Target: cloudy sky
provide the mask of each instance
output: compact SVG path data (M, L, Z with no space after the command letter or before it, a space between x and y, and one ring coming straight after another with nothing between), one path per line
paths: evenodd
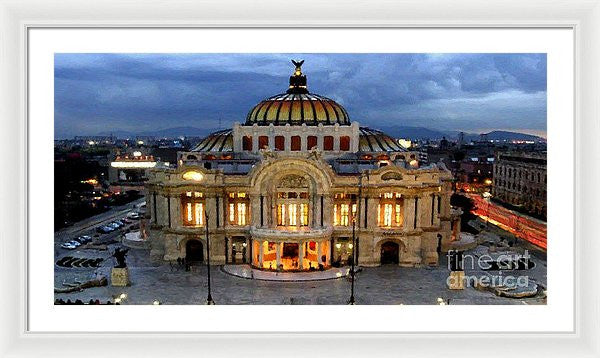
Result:
M353 120L371 127L417 126L431 129L479 133L497 129L516 131L546 136L546 54L55 54L55 137L59 138L119 131L141 132L183 126L211 129L228 126L235 121L243 122L248 111L262 99L285 91L293 68L290 59L304 59L303 72L307 75L309 91L332 98L344 106Z

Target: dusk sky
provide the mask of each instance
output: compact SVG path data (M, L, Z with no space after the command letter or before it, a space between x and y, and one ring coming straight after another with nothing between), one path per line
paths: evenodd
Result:
M307 77L309 91L334 99L345 107L352 120L371 127L412 126L437 130L479 133L499 129L546 136L546 54L55 54L55 138L68 138L78 135L92 135L114 131L145 132L175 127L193 127L218 130L220 118L222 127L229 127L236 121L243 123L248 111L262 99L286 91L289 77L294 69L289 59L304 59L303 72Z

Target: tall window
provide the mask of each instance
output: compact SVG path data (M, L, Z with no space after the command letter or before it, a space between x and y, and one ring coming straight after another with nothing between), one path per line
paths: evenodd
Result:
M349 151L350 149L350 137L348 136L341 136L340 139L340 151Z
M228 196L228 220L230 225L238 225L243 226L249 223L248 217L249 205L249 199L246 193L242 192L231 192Z
M291 151L300 151L301 149L301 137L299 136L292 136L291 139Z
M308 192L302 191L287 191L285 192L281 191L277 193L277 222L278 226L309 226L309 207Z
M377 218L378 220L378 226L385 227L401 227L403 224L403 219L404 215L403 210L403 199L400 193L394 193L390 192L388 193L384 193L380 195L380 202L378 206Z
M275 136L275 150L281 151L285 150L285 137L283 136Z
M205 202L203 193L199 192L193 192L189 191L182 195L181 200L182 206L183 222L184 226L204 226L205 224L204 212L205 208Z
M353 216L357 215L357 198L356 194L338 193L334 195L333 220L333 226L347 226L351 225Z
M242 139L242 149L245 151L252 151L252 136L243 136Z
M257 149L267 149L269 145L269 141L268 136L259 136L259 145L258 143L259 148Z
M318 143L317 140L317 136L308 136L307 139L307 150L311 150L312 148L317 147Z
M328 151L332 151L334 146L333 144L334 140L333 136L324 136L324 146L323 150Z

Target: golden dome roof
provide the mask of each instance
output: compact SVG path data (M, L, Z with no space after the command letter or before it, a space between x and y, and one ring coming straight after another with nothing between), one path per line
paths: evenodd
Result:
M301 66L304 61L292 61L296 67L294 72L290 79L290 84L287 92L273 96L262 101L252 108L247 116L245 125L252 125L256 124L261 125L284 125L288 124L293 125L316 125L320 124L327 125L350 125L350 120L348 114L344 108L332 99L315 94L309 93L306 83L306 76L301 73Z

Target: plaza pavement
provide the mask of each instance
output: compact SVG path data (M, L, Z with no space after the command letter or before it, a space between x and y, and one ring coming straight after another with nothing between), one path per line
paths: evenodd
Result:
M479 291L473 288L457 291L448 289L446 285L448 272L445 256L438 268L404 268L394 265L386 265L374 268L364 268L357 274L355 294L357 304L395 304L420 305L437 304L438 296L452 304L505 305L520 304L545 304L545 299L535 298L520 299L497 297L493 293ZM189 272L166 263L155 263L150 260L148 249L131 249L127 258L132 284L128 287L96 287L68 294L55 294L55 299L80 299L86 302L93 298L105 302L125 292L128 297L122 304L151 304L155 299L164 304L205 304L207 293L206 266L195 266ZM225 273L220 266L212 266L211 270L212 282L212 296L217 304L306 304L335 305L346 304L350 293L350 282L348 278L303 282L279 282L245 279ZM56 259L66 255L93 258L101 257L105 259L100 268L63 268L55 265L55 287L64 287L62 283L84 282L99 273L110 279L110 267L114 264L110 254L116 246L111 244L108 251L84 250L57 253ZM512 275L527 275L545 286L546 282L545 255L537 255L533 257L536 267L526 271L514 271Z

